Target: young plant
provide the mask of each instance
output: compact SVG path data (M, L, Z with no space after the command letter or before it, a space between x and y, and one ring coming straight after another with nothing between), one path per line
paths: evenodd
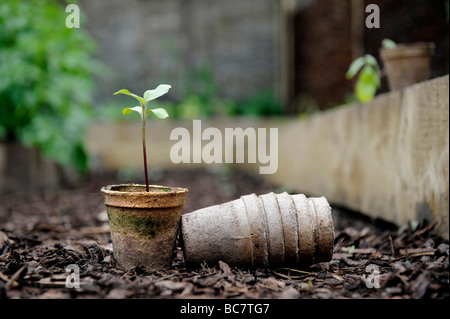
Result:
M143 156L145 176L146 187L146 191L149 191L148 175L147 164L146 147L145 136L146 136L145 131L146 119L149 113L153 113L156 117L160 119L164 119L169 116L167 112L164 108L158 108L152 109L148 108L148 102L157 98L167 93L172 86L165 84L160 84L156 89L150 90L145 91L144 95L145 96L141 97L132 93L125 89L119 90L112 95L123 94L128 95L138 100L140 105L130 108L125 108L122 110L122 114L125 115L130 113L134 111L140 114L142 122L142 138Z
M371 54L367 54L364 56L358 58L352 62L346 74L346 79L352 79L359 71L359 76L355 88L355 93L358 100L363 103L371 101L374 97L376 93L380 86L381 81L380 80L380 68L375 58ZM389 39L384 39L382 42L382 48L394 48L397 46L395 42Z
M355 93L358 100L363 103L371 101L375 95L377 90L380 86L380 74L379 76L380 69L378 64L375 58L371 54L367 54L363 57L360 57L353 61L348 70L346 74L346 79L352 79L359 71L359 76L355 88Z

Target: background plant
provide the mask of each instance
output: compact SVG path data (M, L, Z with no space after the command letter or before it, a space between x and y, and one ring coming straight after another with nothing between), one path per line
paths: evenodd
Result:
M353 61L348 70L346 74L346 79L352 79L359 71L359 75L355 87L355 93L358 100L363 103L371 101L374 97L377 91L380 86L380 78L379 74L380 70L379 66L375 58L371 54L367 54L363 57L360 57Z
M19 141L24 144L38 147L46 155L64 165L72 165L80 171L86 170L88 163L88 157L83 143L84 133L93 113L91 94L94 87L93 76L105 70L101 65L92 58L96 50L95 41L82 29L70 29L65 26L66 14L64 5L58 0L1 0L0 5L0 140L11 141Z
M359 71L359 75L355 87L355 94L358 100L363 103L371 101L374 97L377 91L381 85L381 81L380 68L376 58L369 54L366 54L365 56L355 59L351 64L346 74L346 79L352 79ZM384 39L382 42L382 47L389 49L395 48L397 46L395 42L389 39Z
M262 91L256 92L248 97L244 99L236 101L232 103L227 104L225 110L226 114L234 116L239 115L256 117L261 116L267 116L282 115L284 111L283 106L276 97L272 91L268 90L266 91Z

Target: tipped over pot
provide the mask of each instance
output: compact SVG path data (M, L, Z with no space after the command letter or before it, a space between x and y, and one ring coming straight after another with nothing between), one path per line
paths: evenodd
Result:
M181 227L185 260L187 264L197 265L203 262L214 264L222 261L231 265L254 268L258 267L295 266L306 267L315 263L328 261L332 260L334 241L334 230L330 207L325 197L315 198L308 198L301 194L295 195L270 193L258 196L254 194L243 196L236 200L219 205L208 207L183 215L181 219Z
M131 184L124 184L120 185L109 185L101 189L108 216L111 232L114 257L120 267L129 270L135 267L141 267L148 271L152 271L171 267L177 232L183 206L188 192L187 188L156 186L150 185L148 193L145 185Z

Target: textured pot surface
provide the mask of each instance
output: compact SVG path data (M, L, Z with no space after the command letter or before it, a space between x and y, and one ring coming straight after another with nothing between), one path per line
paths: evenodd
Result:
M398 90L406 87L429 79L430 75L430 66L431 58L434 53L434 43L414 43L416 44L407 45L401 44L394 48L384 48L380 50L380 55L382 59L386 73L389 86L391 90Z
M182 210L188 191L184 188L177 188L151 185L149 193L145 191L145 185L126 184L122 185L112 185L102 188L103 195L111 230L114 257L119 265L128 270L134 267L139 266L149 271L170 267L175 246L176 236Z
M331 208L325 198L308 198L303 195L290 195L286 193L279 194L269 193L258 197L254 194L243 196L239 199L222 204L200 209L182 216L181 223L185 259L187 264L199 264L204 261L213 264L223 261L231 265L250 267L270 267L291 265L302 266L308 266L314 263L332 260L334 240L334 229L331 214Z

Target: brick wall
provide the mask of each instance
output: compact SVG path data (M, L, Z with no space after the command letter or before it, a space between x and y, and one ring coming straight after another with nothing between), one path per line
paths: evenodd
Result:
M114 89L127 88L140 92L164 82L172 83L171 97L176 98L182 96L185 86L186 74L193 68L198 68L206 65L210 67L214 80L219 85L221 97L245 97L256 91L274 88L278 56L277 35L277 2L270 0L207 0L126 0L80 0L81 8L89 19L81 22L81 27L87 27L98 42L100 47L99 58L111 68L113 72L109 77L100 81L100 97L109 96Z

